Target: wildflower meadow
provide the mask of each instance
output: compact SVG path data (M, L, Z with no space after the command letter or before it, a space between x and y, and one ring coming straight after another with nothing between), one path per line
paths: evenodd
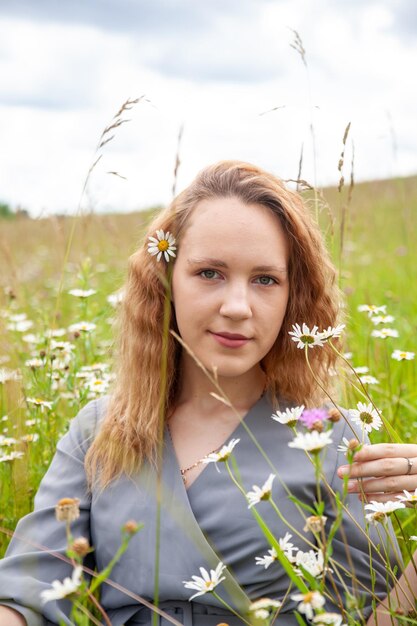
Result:
M70 420L89 400L108 393L112 383L112 346L116 311L123 296L122 288L128 256L138 247L144 226L157 209L139 213L102 215L82 212L73 217L23 218L0 221L0 470L0 557L4 552L18 519L32 510L34 495L54 453L58 439L66 432ZM304 189L304 193L324 232L338 271L339 284L344 297L342 325L335 329L306 328L301 319L293 328L294 349L314 350L338 336L342 341L332 396L336 404L347 409L360 434L367 433L373 441L417 442L417 387L416 364L417 301L415 297L417 177L397 179L347 185L322 190ZM324 601L315 573L327 570L331 551L302 552L295 549L296 538L289 533L284 538L270 538L271 551L258 557L260 568L279 560L293 584L292 599L299 602L298 613L317 623L342 623L335 618L315 619L321 614ZM307 411L300 407L273 416L279 425L296 429L290 446L310 453L320 483L320 452L331 438L331 427L312 428L318 422L332 423L316 409ZM410 493L406 509L407 495L394 506L367 504L367 520L372 524L392 517L405 562L416 547L417 496ZM82 557L90 550L70 534L71 517L60 517L68 525L69 555L74 561L74 575L44 597L64 597L82 589L81 572ZM222 583L223 563L209 573L201 567L200 575L184 583L194 594L211 593ZM270 499L273 473L263 485L256 485L246 496L250 507L255 511L257 502ZM267 620L281 605L277 600L260 600L250 608L256 619ZM325 520L318 495L317 508L308 512L307 527L320 538ZM240 489L229 458L238 441L233 439L225 449L207 458L205 462L223 462ZM338 442L348 461L353 461L354 448L348 439ZM141 529L131 526L122 530L121 550L126 550L130 535ZM89 615L85 611L73 616L78 624L88 624ZM97 579L89 592L90 600L98 586ZM65 511L72 502L60 502Z

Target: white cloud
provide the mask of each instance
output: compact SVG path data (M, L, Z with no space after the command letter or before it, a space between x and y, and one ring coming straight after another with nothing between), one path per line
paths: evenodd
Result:
M415 147L417 141L416 98L410 78L410 59L416 56L416 43L399 36L399 23L390 1L351 3L341 11L341 3L318 0L313 4L304 0L275 2L244 0L239 11L236 2L212 2L200 16L190 2L177 2L178 14L172 29L164 19L168 6L159 0L147 14L142 30L126 23L128 17L136 16L134 3L125 0L118 6L113 28L111 22L111 0L105 0L102 18L95 23L93 12L83 13L77 0L72 21L64 24L62 6L51 19L39 12L34 22L8 17L0 21L0 134L7 149L0 154L0 166L4 174L0 196L7 201L29 207L33 212L74 210L101 131L126 98L146 94L153 104L141 103L129 115L132 121L118 129L92 177L88 201L98 209L132 209L170 200L177 135L180 124L185 122L178 187L185 186L200 168L216 159L235 158L252 161L286 178L296 178L301 147L304 143L304 178L314 182L314 165L310 127L313 119L316 138L316 166L318 183L337 182L337 165L346 123L352 121L350 137L355 143L355 172L358 179L416 172ZM294 35L289 28L297 30L303 38L309 70L310 94L306 71L297 52L290 47ZM107 173L114 170L127 177L127 182ZM351 154L350 140L346 152L346 175ZM12 4L6 3L5 13L12 11ZM260 116L274 107L283 107Z

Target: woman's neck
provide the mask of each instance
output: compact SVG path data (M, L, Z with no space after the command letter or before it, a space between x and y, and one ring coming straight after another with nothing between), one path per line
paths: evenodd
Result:
M185 358L182 362L181 373L181 381L177 405L191 404L201 414L212 414L217 411L229 401L234 409L245 412L255 404L265 389L265 375L260 366L257 366L251 370L237 377L217 377L217 385L194 363ZM218 400L223 397L224 403ZM216 394L217 398L212 395Z

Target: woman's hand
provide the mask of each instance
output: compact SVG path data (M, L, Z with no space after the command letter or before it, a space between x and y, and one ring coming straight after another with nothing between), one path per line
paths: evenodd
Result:
M349 465L339 466L337 473L341 479L347 473L349 476L348 489L350 493L358 493L360 498L363 492L368 500L374 500L380 502L385 502L391 500L396 500L396 496L403 495L403 489L413 493L417 488L417 444L398 444L384 443L364 446L360 451L355 454L354 461L350 469Z

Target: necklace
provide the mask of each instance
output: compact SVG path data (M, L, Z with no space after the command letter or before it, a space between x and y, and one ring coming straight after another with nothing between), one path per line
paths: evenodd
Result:
M180 468L180 471L181 475L184 485L187 485L187 480L186 473L199 465L203 462L203 459L200 459L190 466L186 468ZM167 423L167 427L171 442L174 446L171 432L168 421ZM213 450L208 454L211 454L215 452L221 448L221 446L220 446L214 450Z
M187 480L186 473L193 469L202 463L203 463L203 459L212 454L218 451L223 446L221 445L207 454L207 455L190 466L186 468L180 468L181 475L184 485L187 485ZM173 440L171 430L167 420L166 424L171 442L174 447ZM264 387L258 401L262 398L266 390L266 384Z

